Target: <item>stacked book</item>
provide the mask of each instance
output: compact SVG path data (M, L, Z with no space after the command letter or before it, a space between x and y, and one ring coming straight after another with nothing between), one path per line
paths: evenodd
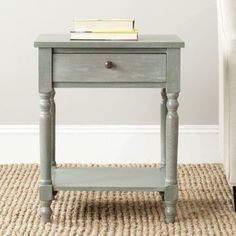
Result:
M132 19L78 19L73 21L73 23L71 33L71 40L137 40L138 38L138 34L137 29L136 31L134 27L135 21Z

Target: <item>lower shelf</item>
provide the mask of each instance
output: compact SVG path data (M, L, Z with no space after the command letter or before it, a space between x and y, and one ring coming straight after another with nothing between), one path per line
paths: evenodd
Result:
M165 175L165 168L114 168L104 167L106 168L98 167L84 167L82 168L58 168L52 169L52 176L53 186L54 190L59 191L100 191L164 191Z

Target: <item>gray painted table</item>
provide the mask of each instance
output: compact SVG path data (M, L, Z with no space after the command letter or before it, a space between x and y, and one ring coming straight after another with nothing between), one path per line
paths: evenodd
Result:
M39 183L40 205L40 212L43 223L49 222L52 212L50 205L57 191L73 190L126 191L159 191L165 203L165 218L167 223L173 223L176 215L176 204L178 196L177 173L178 120L177 110L178 106L178 97L180 89L180 49L184 46L184 42L174 35L141 35L138 41L71 41L68 35L40 35L33 45L39 48L39 82L40 104L40 179ZM65 88L79 87L114 88L161 88L162 101L161 106L161 161L159 169L152 168L56 168L55 153L55 104L54 100L55 92L54 88Z

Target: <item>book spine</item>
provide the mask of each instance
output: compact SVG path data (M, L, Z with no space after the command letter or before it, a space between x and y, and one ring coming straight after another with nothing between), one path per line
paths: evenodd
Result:
M82 31L72 30L69 32L74 33L136 33L139 31L135 30L88 30Z

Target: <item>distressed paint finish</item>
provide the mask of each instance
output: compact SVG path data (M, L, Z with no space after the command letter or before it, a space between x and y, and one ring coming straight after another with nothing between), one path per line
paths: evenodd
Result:
M38 84L39 92L42 93L47 93L52 91L52 49L50 48L39 48L39 79Z
M41 219L43 223L49 222L51 217L52 211L50 207L53 197L53 189L51 173L52 155L53 146L52 143L52 136L53 117L52 115L54 107L51 107L52 98L53 94L52 81L52 48L39 48L39 80L38 84L40 96L40 174L39 187L40 209Z
M50 221L51 214L52 212L50 207L52 200L52 189L51 166L51 122L50 101L51 93L41 93L40 96L40 175L39 186L40 210L41 218L43 223Z
M70 40L70 34L60 34L58 35L40 35L34 44L35 47L46 48L89 48L87 49L96 48L119 48L123 49L130 48L150 48L154 49L159 48L179 48L184 47L184 43L178 36L174 35L139 35L139 40L135 41L115 41L111 40L105 41L83 40Z
M175 221L176 211L176 205L178 197L177 172L177 165L178 143L178 136L179 122L177 110L179 105L178 100L180 89L180 48L168 48L167 53L167 85L166 83L167 101L166 132L166 164L165 193L164 197L165 201L165 215L167 223L172 223Z
M56 166L55 153L55 139L56 137L55 132L56 116L55 118L56 110L56 106L54 98L55 96L55 90L53 87L50 99L51 105L51 110L50 108L51 116L51 162L52 166Z
M167 52L167 80L166 89L167 93L172 93L181 91L180 90L180 50L179 48L175 48L173 49L168 49Z
M159 191L165 203L165 218L167 223L173 223L176 215L176 203L178 198L177 167L178 125L178 97L180 89L180 48L184 46L184 42L174 35L141 35L139 41L69 41L69 35L41 35L34 45L39 48L39 82L40 104L40 212L44 223L50 222L51 212L50 204L56 191L79 190L120 191ZM54 88L78 88L95 88L162 88L161 117L161 165L159 169L147 168L56 168L55 151L55 118L56 108L54 99L55 93ZM111 59L115 62L116 67L110 69L104 68L105 59Z
M124 82L122 83L131 82L166 82L166 54L55 54L53 57L53 82ZM107 61L111 62L111 68L106 68L105 64Z
M66 167L62 168L54 168L52 173L55 190L76 191L92 191L90 190L99 191L164 191L164 182L165 170L162 168L125 168L93 167L87 167L73 168Z
M167 49L165 48L56 48L54 49L53 50L53 54L165 54L167 53Z
M178 142L178 116L177 109L179 104L177 99L179 94L178 92L174 93L167 93L167 99L168 97L167 106L167 110L168 110L166 118L166 171L165 188L166 186L165 195L165 207L166 223L173 223L175 219L176 213L176 202L178 197L177 174L177 164Z
M161 96L162 98L160 108L160 113L161 117L160 122L161 122L160 127L160 133L161 139L160 137L161 143L161 160L160 165L161 167L165 167L166 161L166 120L167 110L166 105L167 99L166 90L164 87L161 91Z
M53 84L54 88L161 88L166 87L166 83L162 82L155 83L147 82L149 83L140 82L136 83L128 82L104 82L100 83L98 82L94 83L90 82L58 82L60 83L54 82Z

